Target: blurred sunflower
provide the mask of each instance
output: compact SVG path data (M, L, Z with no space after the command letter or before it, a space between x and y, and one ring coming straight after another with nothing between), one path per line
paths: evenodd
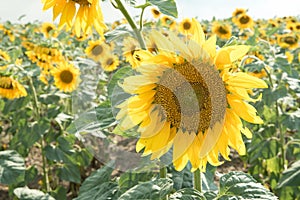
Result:
M0 70L5 70L7 67L6 63L11 61L9 60L11 60L9 55L4 51L3 52L0 48Z
M236 9L232 14L232 22L236 22L236 21L239 16L239 15L243 14L247 12L245 9L241 8L236 8Z
M240 118L251 123L264 123L256 113L256 109L245 101L256 101L249 96L248 91L254 88L266 88L267 86L264 81L232 68L236 66L236 62L250 50L248 46L242 45L225 47L216 52L216 36L212 36L207 41L199 23L193 18L193 25L195 29L195 33L189 41L185 42L181 41L175 34L169 33L168 38L155 30L151 33L158 47L158 52L154 55L146 51L136 51L135 53L144 60L136 70L138 75L126 77L120 85L124 91L133 95L117 106L120 110L116 117L120 122L120 127L126 129L138 126L140 137L136 145L137 152L143 151L143 155L151 155L151 159L155 159L165 154L173 145L173 164L177 170L182 170L190 160L192 171L199 169L205 171L207 162L213 165L220 165L219 152L225 159L229 160L230 147L236 149L239 154L244 155L246 151L241 132L250 139L252 135L250 130L244 127Z
M172 30L176 28L176 21L170 17L165 15L161 18L161 22L162 26L168 27L168 28Z
M74 65L70 64L66 62L62 62L57 68L53 68L51 71L51 73L54 78L54 83L57 88L65 92L70 92L74 91L77 87L79 83L79 77L80 73L79 69L75 68Z
M103 57L110 51L110 47L102 40L98 40L94 41L90 40L88 43L88 47L85 50L85 52L89 58L93 59L96 62L100 61L102 57Z
M277 42L279 46L283 48L294 49L298 47L299 45L299 40L298 36L292 33L286 33L288 34L278 35L277 38Z
M119 60L118 56L111 54L110 54L105 57L105 58L101 60L101 65L105 72L106 71L113 71L117 68L119 64Z
M218 22L214 22L216 23L213 23L212 29L212 33L216 34L216 35L222 39L229 39L231 36L231 26L228 24L222 24Z
M42 24L42 32L46 38L52 37L56 37L58 35L56 29L55 25L51 23L46 22Z
M122 47L123 54L127 62L129 62L133 69L134 69L139 65L139 61L134 58L134 52L138 50L140 50L139 44L136 39L129 37L128 37L124 39L123 44L123 49Z
M65 24L68 29L74 28L75 33L77 37L81 36L83 32L83 34L90 34L93 26L97 32L102 36L105 29L107 28L103 20L103 16L101 8L99 4L99 0L41 0L44 5L43 10L48 10L49 8L53 8L53 21L60 15L61 15L59 24L59 28L62 28ZM76 5L80 6L76 11Z
M240 15L239 15L236 21L235 22L235 23L238 27L242 29L247 28L252 28L254 25L253 19L248 15L246 14L242 14Z
M183 34L193 34L194 29L193 24L191 19L187 18L183 19L179 24L179 31Z
M0 76L0 96L5 98L12 99L23 97L27 96L27 93L23 85L22 85L17 81L10 77L2 76Z
M156 19L160 17L161 13L158 9L154 8L151 8L151 12L154 18L156 18Z

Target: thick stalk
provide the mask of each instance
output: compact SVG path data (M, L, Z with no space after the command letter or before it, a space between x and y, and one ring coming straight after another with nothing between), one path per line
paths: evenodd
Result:
M167 176L167 168L166 167L162 167L161 169L160 167L160 178L166 178ZM166 197L162 198L162 200L168 200L169 199L167 195Z
M142 36L141 32L137 27L137 26L132 18L129 14L124 6L121 1L122 0L115 0L116 5L117 9L119 9L122 13L126 19L133 30L141 47L141 48L145 50L146 48L145 42Z
M44 149L45 145L44 136L42 135L40 144L42 153L42 159L43 177L43 188L48 192L50 192L51 188L50 187L48 171L47 164L47 158L46 160ZM40 110L39 108L37 95L36 90L33 84L32 78L30 76L29 79L29 84L33 94L33 106L35 114L36 119L39 123L40 115Z
M202 191L202 184L201 173L199 169L197 169L194 173L194 189L198 190L201 194Z

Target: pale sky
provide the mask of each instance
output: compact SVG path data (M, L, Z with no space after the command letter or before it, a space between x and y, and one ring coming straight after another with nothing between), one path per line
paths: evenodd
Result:
M186 17L198 17L198 19L210 19L214 16L219 19L230 17L235 8L244 8L249 10L248 13L254 18L272 18L276 16L282 17L285 16L300 16L300 0L204 0L176 0L179 13L179 19ZM2 22L8 20L16 23L21 15L27 15L20 22L33 22L34 20L45 21L52 21L52 13L50 10L45 12L42 11L42 6L41 0L0 0L0 21ZM100 3L103 11L106 22L111 22L121 18L120 12L112 7L108 1ZM150 10L149 8L145 13L145 17L151 17ZM136 9L130 9L130 13L137 15L138 13Z

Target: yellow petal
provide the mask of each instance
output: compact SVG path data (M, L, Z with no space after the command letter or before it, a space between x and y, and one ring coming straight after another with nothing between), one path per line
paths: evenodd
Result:
M242 72L238 72L236 73L231 73L233 74L226 76L227 80L223 80L230 86L237 87L241 87L246 89L255 88L268 88L268 85L262 80L258 78L247 74Z
M212 59L216 56L216 42L217 38L216 35L211 36L206 42L205 40L205 43L203 45L203 47L207 52L210 56L211 60Z
M205 39L205 35L203 31L202 27L199 22L195 19L193 17L192 21L194 28L195 26L194 34L191 39L195 41L197 43L198 43L199 46L202 46L204 43Z

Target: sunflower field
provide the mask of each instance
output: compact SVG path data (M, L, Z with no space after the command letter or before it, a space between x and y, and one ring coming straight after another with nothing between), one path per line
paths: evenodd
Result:
M189 200L278 199L289 200L300 199L300 16L289 16L266 19L253 19L245 8L237 8L225 19L202 20L197 17L178 19L177 3L173 0L146 0L142 5L133 0L112 0L110 5L125 18L108 24L103 16L100 0L42 0L43 10L53 10L53 22L13 23L9 21L0 21L0 199L38 200L42 199L111 200ZM140 11L140 15L134 17L127 11L128 6ZM146 12L153 14L149 20L143 16Z

